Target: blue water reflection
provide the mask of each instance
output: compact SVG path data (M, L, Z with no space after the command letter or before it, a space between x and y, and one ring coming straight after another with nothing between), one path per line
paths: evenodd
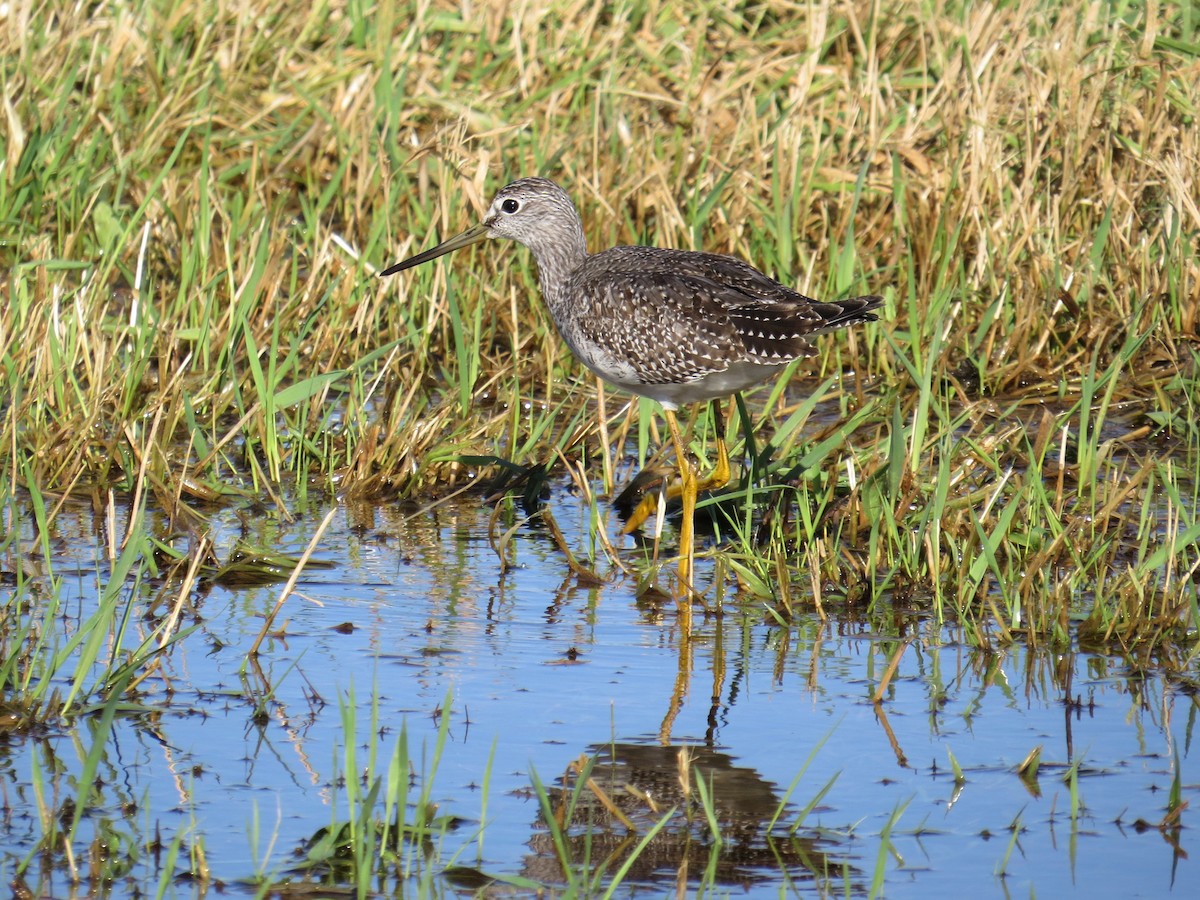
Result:
M1192 801L1198 780L1191 743L1197 710L1195 692L1166 684L1151 663L1134 671L1127 660L1015 647L984 653L967 646L955 630L908 611L907 644L879 633L862 613L779 628L760 607L727 603L722 616L698 616L686 650L674 614L639 607L632 577L592 588L574 583L554 542L539 528L518 529L505 573L488 539L488 511L472 499L427 510L342 506L316 554L334 565L305 574L253 666L245 655L281 588L208 588L192 595L184 624L197 626L144 685L143 709L118 716L99 772L104 805L93 813L133 832L183 832L203 844L213 876L229 882L287 870L294 849L331 820L345 819L339 703L354 689L361 760L369 743L372 696L377 705L379 745L386 754L406 723L417 773L427 772L442 713L451 718L433 795L441 810L477 824L487 806L482 850L463 827L463 862L491 871L543 877L538 804L529 791L531 769L550 784L580 755L611 747L615 766L648 769L651 747L696 747L702 764L737 773L733 794L756 797L753 818L804 771L781 821L788 825L827 782L833 786L797 831L834 870L832 888L865 893L882 852L888 896L935 896L981 890L1001 894L1190 895L1198 874L1186 831L1159 830L1174 778ZM0 741L0 769L9 799L0 842L0 873L8 878L40 833L29 791L35 765L76 772L90 747L87 718L77 732ZM85 613L105 577L103 527L82 507L65 510L56 523L64 609ZM220 511L212 523L219 557L241 540L299 554L327 506L316 498L291 521L240 510ZM726 884L733 893L778 895L779 869L750 867ZM551 501L571 547L584 547L588 517L569 496ZM1036 780L1022 780L1016 768L1039 746L1042 766ZM871 701L889 661L900 652L898 667L879 705ZM1077 763L1079 809L1073 810L1066 774ZM142 606L163 586L142 584ZM157 877L148 870L130 878L145 887ZM952 757L966 780L955 782Z

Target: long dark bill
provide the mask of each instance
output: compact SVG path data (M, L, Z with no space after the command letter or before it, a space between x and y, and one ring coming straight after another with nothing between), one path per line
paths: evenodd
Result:
M418 265L444 255L471 244L476 243L489 237L489 230L487 224L480 224L428 250L388 267L379 273L380 277L387 276Z

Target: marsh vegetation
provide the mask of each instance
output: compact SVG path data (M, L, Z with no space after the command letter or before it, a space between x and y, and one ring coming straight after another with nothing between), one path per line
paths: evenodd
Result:
M0 290L3 621L0 630L5 875L36 895L47 885L203 892L233 879L265 892L285 871L268 822L255 822L261 859L231 868L208 854L220 807L110 790L122 773L117 735L158 736L163 718L241 710L239 724L271 722L281 684L304 672L285 640L321 596L323 563L422 590L430 635L451 620L510 621L504 586L530 566L565 586L537 589L587 622L554 639L587 656L616 606L655 633L676 664L649 734L712 746L714 726L687 722L697 683L728 699L727 654L753 645L765 672L812 681L824 635L870 633L869 707L899 748L886 716L900 674L947 698L923 663L957 647L982 685L1015 666L1079 715L1072 679L1083 659L1103 683L1118 670L1166 707L1195 712L1200 569L1200 202L1200 16L1191 4L743 4L293 4L49 3L0 10ZM636 541L620 539L614 497L669 444L654 406L607 392L571 358L540 303L528 253L491 243L385 283L376 270L476 222L497 186L528 173L554 176L580 205L591 247L640 242L737 254L815 298L882 293L881 322L819 340L820 354L730 408L734 485L702 501L698 615L685 633L662 600L675 550L671 514ZM366 893L463 889L478 877L510 877L512 888L586 894L641 875L635 864L572 868L574 830L572 795L586 766L630 766L623 733L572 735L572 752L523 774L552 837L533 852L559 860L559 876L507 866L479 847L475 867L460 866L447 838L458 827L429 795L450 721L432 731L429 756L407 740L364 739L441 708L471 719L449 683L392 705L370 675L338 681L334 654L319 688L286 690L338 755L330 815L305 821L307 876ZM754 859L778 858L784 881L802 865L827 892L888 891L901 803L890 799L871 833L879 857L850 865L835 833L801 833L832 775L791 794L784 849L753 838ZM680 802L693 819L623 813L659 877L672 858L641 837L740 835L699 792ZM1137 815L1176 850L1188 794L1176 745L1160 808ZM716 425L699 409L688 438L697 458L710 456ZM1081 759L1065 755L1069 818L1078 821ZM679 883L729 884L683 852ZM224 660L195 684L185 673L207 652ZM805 746L776 779L789 784L809 753ZM371 640L354 652L373 661L389 649ZM485 755L471 783L487 785L493 762ZM1022 777L1039 766L1030 737ZM1174 716L1154 719L1172 745ZM449 637L429 653L465 651Z

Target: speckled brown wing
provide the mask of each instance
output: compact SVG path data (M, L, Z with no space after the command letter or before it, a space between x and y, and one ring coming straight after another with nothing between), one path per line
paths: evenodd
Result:
M771 305L788 302L801 306L805 304L816 305L816 301L771 278L739 257L695 251L669 250L658 256L659 264L669 265L678 273L706 279L736 290L750 302L761 301Z
M574 280L570 293L586 302L580 304L576 325L607 352L630 363L640 380L647 384L685 383L723 369L746 356L746 349L733 321L726 313L725 302L737 300L738 295L704 279L654 271L636 274L606 271L602 276Z
M778 282L756 269L740 258L726 255L672 250L673 261L679 271L705 278L736 290L747 298L747 315L753 317L755 309L770 310L763 315L769 321L792 322L798 333L815 334L878 319L870 312L882 305L882 297L870 295L829 302L817 301Z
M584 300L577 323L613 354L631 362L645 383L683 383L742 362L774 366L814 353L807 336L877 318L869 311L881 303L878 297L862 297L834 303L820 303L779 284L736 257L644 247L621 247L592 256L572 280L570 295Z

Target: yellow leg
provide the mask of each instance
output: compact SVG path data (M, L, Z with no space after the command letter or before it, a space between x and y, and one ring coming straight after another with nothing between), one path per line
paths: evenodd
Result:
M665 409L665 415L672 437L680 473L680 495L682 504L681 521L679 533L679 547L680 559L678 572L680 583L680 597L692 592L692 574L694 558L694 521L698 487L697 475L687 454L674 411Z
M646 521L657 509L658 502L656 494L648 494L643 497L622 527L620 533L626 535L633 533L642 527ZM675 499L679 496L680 482L678 480L671 483L667 488L667 501Z
M714 470L702 481L696 478L696 493L724 488L732 477L726 444L724 438L724 431L719 402L714 400L713 407L718 426L717 445L717 460ZM654 494L643 497L621 529L621 534L630 534L639 529L658 507L658 497ZM666 489L666 500L671 501L682 497L682 476L680 480L672 482ZM675 446L678 463L682 472L683 461L687 458L682 446L682 441L676 439Z
M731 469L726 444L722 433L717 439L717 461L713 472L698 486L698 490L716 490L724 487L729 483L731 476Z

